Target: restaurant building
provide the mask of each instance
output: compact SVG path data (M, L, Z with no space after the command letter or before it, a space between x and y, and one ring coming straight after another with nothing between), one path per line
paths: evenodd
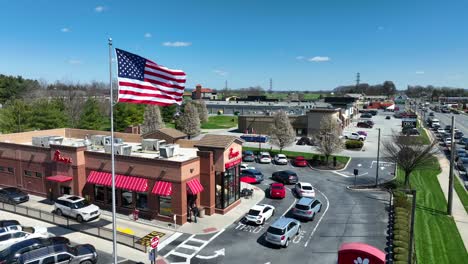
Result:
M138 134L122 133L115 133L115 155L116 193L115 197L118 213L130 214L137 208L140 213L140 217L172 222L174 215L178 225L187 223L190 207L195 206L203 209L206 215L224 214L240 203L239 165L241 161L242 140L233 136L207 135L199 141L185 139L179 130L167 129L146 134L144 138ZM110 132L99 131L65 128L0 135L0 187L17 187L28 193L43 196L52 200L64 194L81 195L104 210L110 210L112 201L111 174Z

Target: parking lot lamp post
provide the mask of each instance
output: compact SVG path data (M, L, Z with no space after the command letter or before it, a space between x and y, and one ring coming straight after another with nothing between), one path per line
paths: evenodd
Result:
M377 158L376 175L375 184L376 188L378 184L379 170L379 166L380 150L380 146L381 130L382 129L378 128L378 143L377 154Z

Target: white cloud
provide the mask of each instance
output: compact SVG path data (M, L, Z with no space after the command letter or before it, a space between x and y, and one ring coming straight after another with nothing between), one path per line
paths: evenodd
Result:
M316 57L309 58L308 61L315 62L323 62L330 61L330 58L326 56L314 56Z
M66 33L70 32L71 31L70 28L65 28L67 27L63 28L62 27L61 32Z
M71 59L67 61L69 62L68 63L72 65L78 65L82 64L82 61L80 60L75 59Z
M96 12L100 13L104 11L105 9L105 7L103 6L97 6L94 8L95 12Z
M220 70L216 69L218 70L213 70L213 72L220 76L224 76L228 75L228 72Z
M166 42L162 43L163 46L172 47L185 47L190 46L193 44L190 42L186 42L177 41L173 42Z
M302 60L306 57L302 56L297 56L296 59L298 60Z
M421 75L426 73L423 71L416 71L415 74Z
M151 38L152 36L152 34L150 33L145 33L144 36L146 38Z

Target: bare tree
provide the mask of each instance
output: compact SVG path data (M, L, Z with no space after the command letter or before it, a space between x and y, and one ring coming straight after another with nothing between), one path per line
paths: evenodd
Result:
M141 129L141 133L143 134L154 131L158 129L166 127L165 126L165 125L160 112L159 106L155 105L147 105L143 116L144 120Z
M205 101L203 100L193 100L192 102L195 106L197 109L199 116L200 121L203 123L208 121L208 112Z
M295 139L295 132L293 128L285 111L281 110L274 115L273 121L274 125L271 127L270 131L271 143L276 146L278 146L281 152L286 147L294 143Z
M176 128L179 129L190 137L197 135L200 133L200 121L198 112L196 107L190 102L189 102L185 105L183 114L176 120Z
M321 119L320 126L319 134L314 136L314 141L317 142L317 150L321 152L325 157L328 165L329 158L332 154L336 153L342 150L343 146L343 142L340 138L340 133L341 129L339 120L330 115L325 116Z
M383 149L384 159L394 163L405 172L405 180L404 182L405 186L409 188L410 178L409 180L410 175L414 170L423 168L428 166L432 163L433 156L436 152L437 148L436 149L437 142L433 140L430 144L426 145L422 144L412 136L402 136L395 133L391 138L391 139L383 142Z

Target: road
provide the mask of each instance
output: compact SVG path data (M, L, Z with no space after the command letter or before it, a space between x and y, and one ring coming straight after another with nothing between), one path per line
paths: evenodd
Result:
M457 128L466 135L468 135L468 115L463 114L459 114L445 113L434 112L434 117L440 120L441 126L443 127L446 125L451 125L451 117L455 115L455 127Z

